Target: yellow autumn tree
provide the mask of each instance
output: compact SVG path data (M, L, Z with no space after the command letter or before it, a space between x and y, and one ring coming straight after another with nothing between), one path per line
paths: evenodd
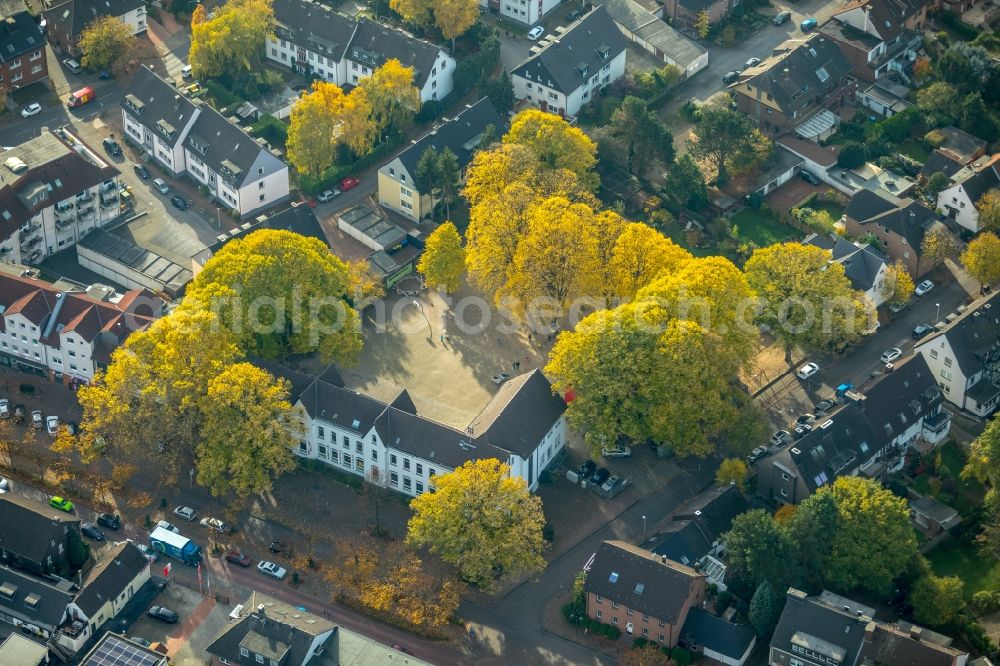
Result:
M262 46L273 31L275 21L271 0L229 0L216 8L211 19L202 11L196 10L193 16L189 62L196 78L215 78L222 75L236 75L254 70L260 63Z
M318 177L333 163L336 151L341 116L345 102L345 95L340 87L324 81L314 81L310 92L299 98L292 108L286 146L289 159L300 173Z
M372 75L361 79L358 85L360 89L364 91L369 109L368 114L375 127L375 134L393 130L398 130L420 110L420 92L413 83L413 67L404 67L397 59L390 59L373 71Z
M453 223L449 221L444 223L432 232L428 237L417 268L423 274L426 285L432 289L442 287L449 293L458 289L465 269L465 252L462 244L461 237Z
M464 579L485 589L492 589L498 577L506 577L539 572L545 567L543 529L545 520L540 499L529 491L523 479L510 476L510 468L496 459L482 459L465 463L452 472L432 477L435 492L421 494L411 501L412 516L408 524L407 543L428 548L456 567Z
M889 303L893 306L899 307L909 302L914 294L915 286L908 270L902 261L897 261L896 263L888 267L883 288L883 295Z
M131 27L116 16L104 16L94 20L85 27L81 35L78 46L82 52L81 65L85 68L93 71L107 69L118 64L122 58L127 57L134 48L136 40Z
M672 273L692 258L689 252L678 246L655 229L643 223L629 223L616 240L610 261L608 265L612 278L609 282L614 288L616 295L625 300L631 300L639 290L661 275Z
M970 242L961 256L961 261L971 275L983 285L991 285L1000 279L1000 239L992 232L987 231L982 233Z
M390 7L402 16L405 21L421 28L436 26L444 38L452 41L453 52L455 38L465 33L477 20L480 6L478 0L390 0Z
M597 146L585 133L570 124L560 116L535 109L526 109L513 118L509 130L502 140L504 144L516 144L529 148L539 159L543 167L550 169L565 169L573 173L592 191L598 185L596 175L592 171L597 162Z

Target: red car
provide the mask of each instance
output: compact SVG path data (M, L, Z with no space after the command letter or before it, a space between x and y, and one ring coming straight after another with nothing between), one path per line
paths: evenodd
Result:
M225 557L226 561L236 564L247 569L252 564L252 560L250 558L239 551L229 551Z
M350 177L342 179L340 186L341 191L346 191L355 187L361 182L356 178Z

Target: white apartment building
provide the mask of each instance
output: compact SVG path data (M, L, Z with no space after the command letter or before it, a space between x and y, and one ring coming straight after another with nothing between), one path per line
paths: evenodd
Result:
M515 377L501 386L497 394L464 430L457 430L418 415L408 394L404 389L389 405L347 389L334 369L317 378L308 377L271 363L261 363L267 370L288 379L293 387L292 399L302 415L298 446L293 452L300 457L319 461L407 495L417 496L431 489L433 476L449 472L468 461L493 457L509 465L511 476L523 478L531 491L537 488L539 475L566 445L565 402L551 391L551 385L538 369Z
M209 189L210 194L244 218L289 199L289 173L287 164L208 105L185 97L176 88L144 66L136 73L121 104L126 139L145 149L151 158L177 176L185 174Z
M975 205L988 190L1000 187L1000 154L990 157L986 157L962 168L951 177L951 185L938 193L937 208L952 220L967 230L976 233L980 230L978 210Z
M0 364L69 384L89 383L97 370L107 367L112 353L132 332L146 328L162 312L163 302L147 290L133 290L121 295L105 287L95 286L87 290L72 291L37 279L31 270L9 265L0 265L0 305L3 325L0 331Z
M515 96L544 111L567 117L576 116L582 106L594 98L601 89L625 74L626 41L616 24L603 6L599 6L567 30L554 37L546 37L532 50L532 55L510 73Z
M4 151L0 171L0 262L36 264L52 254L73 246L86 234L118 218L120 213L118 170L102 159L81 141L64 129L56 129Z
M402 31L365 18L353 19L311 0L275 0L274 9L277 24L274 33L265 46L267 58L308 76L315 75L340 86L354 86L388 60L393 59L414 70L414 85L420 90L421 102L442 99L451 92L456 61L438 46Z

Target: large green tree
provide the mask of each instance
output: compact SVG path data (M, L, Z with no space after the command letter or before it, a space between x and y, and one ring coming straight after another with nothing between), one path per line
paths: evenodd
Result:
M665 190L672 197L684 208L695 211L700 210L708 204L707 188L704 174L689 154L685 153L679 157L667 172Z
M693 154L709 159L717 168L717 182L720 186L728 181L727 164L735 157L754 148L753 139L754 126L746 115L720 106L705 106L698 110L693 131L697 138L691 149Z
M106 16L95 19L84 28L77 47L82 51L81 63L83 67L92 71L111 68L116 65L133 51L136 41L131 27L120 19L114 16Z
M620 107L611 115L611 133L624 143L626 154L626 170L640 176L644 173L647 166L655 160L667 166L674 160L673 138L654 111L649 110L644 100L628 94L624 99Z
M329 361L350 362L361 349L358 314L348 303L351 287L351 279L347 266L320 241L283 230L260 230L226 244L205 265L188 288L183 307L206 308L217 312L224 325L236 336L245 352L271 358L316 352Z
M729 531L723 535L729 570L750 589L754 589L766 582L780 589L786 589L788 585L795 582L798 574L795 569L794 546L787 534L765 510L755 509L736 516Z
M774 629L781 613L781 609L773 588L766 579L758 585L751 599L748 617L758 636L762 640L770 636Z
M943 626L951 623L965 606L965 601L963 595L964 585L961 579L953 576L949 577L940 577L932 574L928 574L917 581L912 590L909 600L914 610L914 619L922 624L933 626Z

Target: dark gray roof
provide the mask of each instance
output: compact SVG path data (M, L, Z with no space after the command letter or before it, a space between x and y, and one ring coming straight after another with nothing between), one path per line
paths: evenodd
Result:
M342 387L317 379L298 397L311 418L326 421L344 429L364 435L370 430L379 416L386 408L385 404L377 400Z
M934 211L911 199L899 199L888 194L879 194L872 190L862 189L855 194L845 208L844 214L862 224L871 224L885 227L906 239L913 251L919 253L925 234L937 222Z
M950 506L936 500L931 497L918 497L909 500L909 505L911 510L930 519L939 524L943 525L952 521L956 521L959 517L957 510Z
M264 228L289 231L304 236L320 240L324 245L328 245L328 241L318 221L312 208L306 205L295 205L269 216L263 224Z
M956 657L967 653L956 648L940 645L928 640L921 640L918 633L916 638L910 634L926 631L921 628L913 626L899 627L878 623L872 623L870 640L864 646L861 657L861 663L865 666L872 664L879 666L953 666L956 662Z
M478 139L488 125L493 125L501 136L504 131L503 121L488 98L484 97L472 105L468 105L452 119L446 119L432 131L412 143L397 156L412 177L416 175L417 163L426 150L433 147L439 152L446 148L456 155L460 169L465 169L478 146Z
M539 369L511 378L504 384L486 407L474 418L469 427L479 443L485 437L492 445L519 455L524 458L530 455L565 411L566 407L564 400L553 392L551 385Z
M650 549L653 553L665 556L674 561L689 565L693 565L708 553L712 547L712 543L707 537L704 531L692 520L672 522L664 532L653 537L651 541L658 543Z
M750 505L735 486L730 485L721 487L713 487L696 496L676 509L673 515L673 520L690 520L696 522L710 542L714 542L730 529L734 518L750 509Z
M306 0L274 0L273 7L277 24L276 31L280 37L302 46L306 46L318 53L322 53L336 61L341 60L357 25L356 21L324 5Z
M793 111L798 111L810 106L820 97L833 88L851 69L851 65L835 42L818 34L814 34L807 39L787 42L776 50L777 57L770 58L761 65L767 68L740 82L735 91L743 93L744 84L748 83L766 94L771 94L775 102L785 115L791 118Z
M144 554L130 541L123 541L114 545L107 551L101 554L101 561L91 570L76 599L76 605L90 617L109 600L118 597L127 587L149 564Z
M0 593L0 608L10 614L50 629L60 625L68 605L73 600L72 585L71 581L50 582L10 568L0 564L0 588L10 587L14 589L13 599L9 600ZM32 608L27 604L29 596L36 607Z
M992 165L977 172L962 182L962 186L970 200L974 203L978 202L981 196L991 189L1000 187L1000 177L995 170L995 166Z
M441 50L438 46L398 29L381 24L362 17L358 22L345 54L348 59L368 66L373 69L380 66L390 59L398 59L402 65L414 68L413 81L418 89L422 89Z
M197 107L175 87L171 85L146 66L144 64L133 76L126 93L121 103L121 107L140 123L169 145L174 146L181 140L183 130L196 112Z
M819 422L813 431L788 448L791 463L799 471L800 477L811 493L823 485L832 484L836 477L849 472L875 454L877 448L875 435L857 405L851 403Z
M713 651L739 661L756 640L755 632L751 627L726 621L699 608L692 608L681 630L680 640L691 649L706 647Z
M865 391L865 398L861 404L863 414L869 425L874 436L875 448L881 448L922 417L938 407L942 401L942 394L926 361L922 355L918 354L897 362L894 372L883 375L881 379Z
M21 55L41 49L44 57L44 39L39 30L39 23L26 11L21 11L3 18L7 19L0 26L0 62L7 62L18 59Z
M0 494L0 515L4 516L0 523L0 550L6 550L32 562L42 563L51 549L50 542L65 543L67 528L79 529L80 520L77 516L60 511L40 502L12 493Z
M882 255L867 245L860 247L841 237L837 242L832 251L832 256L835 261L843 265L846 277L850 280L854 289L862 291L867 291L873 287L880 271L886 262Z
M987 361L1000 357L1000 294L994 294L979 308L968 310L948 328L944 331L922 341L918 346L922 348L932 346L932 342L940 336L946 336L959 367L967 378L981 370Z
M412 414L416 414L416 408L407 390L403 388L396 397L390 402L390 406L402 411L407 412Z
M919 173L925 177L929 177L935 173L939 172L943 173L950 178L962 168L963 164L939 149L935 149Z
M376 420L375 427L380 439L386 446L415 455L431 463L436 462L454 468L474 459L494 458L507 463L508 453L492 445L488 441L474 440L468 434L400 409L389 407Z
M512 74L540 82L567 95L571 93L592 77L599 74L602 67L625 50L626 41L606 9L600 5L541 50L514 69Z
M229 621L206 648L208 653L227 660L228 663L243 666L256 666L255 654L280 655L274 658L284 666L302 666L310 655L310 648L315 638L336 630L336 625L324 618L254 591L243 604L238 617ZM247 647L251 654L245 657L240 655L240 645Z
M794 654L792 647L794 643L823 654L837 653L837 664L855 664L863 643L868 617L863 621L850 611L846 612L841 608L825 604L815 597L808 597L802 592L790 589L781 615L770 644L771 648Z
M855 193L844 209L844 214L851 218L861 222L880 216L898 207L901 201L889 195L883 196L870 189L861 189Z
M681 621L694 585L704 586L704 576L691 568L620 541L603 541L597 550L584 584L585 590L619 603L657 619L673 624Z
M289 402L294 404L305 390L309 388L316 378L283 365L276 361L254 357L248 360L254 365L268 372L272 375L287 380L290 384Z
M802 243L806 245L811 245L825 250L832 251L835 246L835 243L829 236L812 233L803 239Z
M239 127L228 120L212 107L199 102L200 112L184 143L185 148L196 154L216 172L223 176L238 188L249 179L254 180L258 178L257 173L251 173L251 168L262 152L271 155L264 148Z
M71 0L55 6L43 12L49 25L56 25L59 30L73 37L79 36L87 26L96 19L106 16L120 17L144 5L144 0Z

